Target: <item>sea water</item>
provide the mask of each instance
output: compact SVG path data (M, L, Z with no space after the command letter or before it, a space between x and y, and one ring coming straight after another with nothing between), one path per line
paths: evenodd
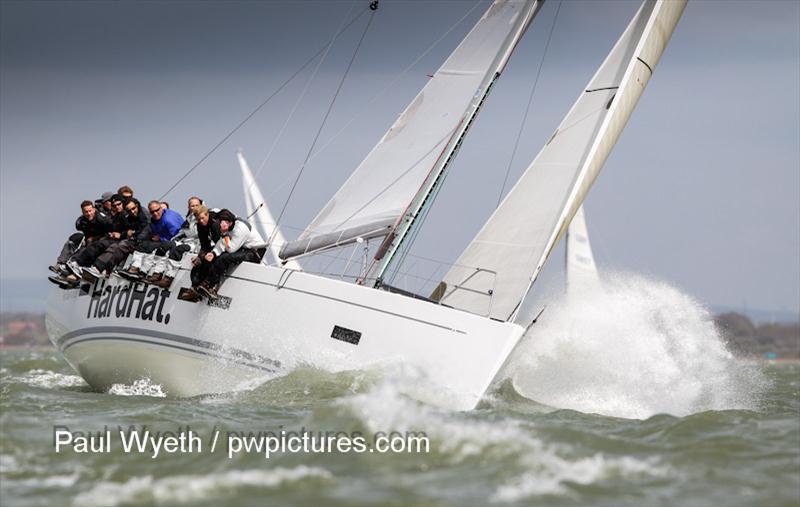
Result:
M602 293L571 294L550 304L476 411L454 412L421 403L408 395L409 376L416 383L420 378L403 368L333 373L306 366L224 396L174 400L147 379L111 388L108 393L94 393L53 350L0 351L0 504L5 505L501 505L721 505L796 506L800 503L800 364L757 364L732 357L704 307L669 284L619 273L605 278ZM428 447L392 452L345 451L303 452L229 449L238 437L282 434L311 435L425 435ZM200 437L202 449L149 452L124 452L119 431L177 436L189 430ZM78 452L67 446L56 452L54 428L66 428L77 435L110 435L110 452ZM210 449L214 434L220 436L215 452Z

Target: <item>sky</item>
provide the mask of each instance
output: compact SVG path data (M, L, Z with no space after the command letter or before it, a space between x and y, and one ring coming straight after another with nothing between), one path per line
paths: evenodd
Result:
M127 183L144 200L160 197L327 42L341 25L366 9L368 1L204 1L146 2L1 0L0 5L0 280L45 277L79 213L79 203ZM690 1L643 96L585 203L587 222L600 269L631 271L672 283L705 304L797 313L800 309L800 3L795 1ZM235 149L242 148L273 211L278 213L321 125L314 156L303 171L281 221L286 236L294 237L318 212L487 8L487 1L381 0L378 11L367 11L340 36L322 61L316 59L166 196L172 207L184 211L187 197L198 194L210 204L245 213ZM638 1L547 1L520 44L469 134L414 247L419 254L453 262L497 205L507 167L514 182L547 140L638 8ZM370 16L374 16L325 124L321 122ZM512 161L513 145L523 123L520 146ZM527 118L523 115L532 89L533 98Z

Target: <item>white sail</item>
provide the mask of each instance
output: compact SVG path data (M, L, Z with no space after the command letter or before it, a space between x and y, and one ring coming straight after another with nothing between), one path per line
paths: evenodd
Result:
M276 262L280 260L278 254L282 245L285 244L285 238L276 223L265 199L253 177L252 173L242 151L238 149L237 157L241 170L245 201L251 225L259 224L264 234L264 238L270 240L268 247ZM283 264L289 269L298 270L302 269L299 263L295 260L290 260Z
M256 227L257 230L262 229L257 226L254 210L255 211L253 202L248 184L248 180L245 176L245 172L246 162L242 164L243 157L239 160L242 173L242 181L246 215L251 227Z
M364 239L388 235L427 179L457 148L451 140L462 135L471 119L466 113L475 97L482 98L492 83L492 78L501 72L515 44L524 32L541 3L537 0L496 0L455 50L333 197L313 220L298 240L288 243L281 253L283 259L311 251L346 244L360 237Z
M567 294L600 288L600 279L594 259L587 229L583 208L581 205L576 213L571 222L567 231L565 261L565 273Z
M448 305L501 320L513 320L524 297L576 212L619 136L653 71L685 7L685 0L649 0L644 3L610 53L548 142L445 277L433 296Z

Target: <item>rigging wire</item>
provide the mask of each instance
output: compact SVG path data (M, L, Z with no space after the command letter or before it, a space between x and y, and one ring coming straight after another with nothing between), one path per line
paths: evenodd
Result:
M528 100L523 118L515 142L510 159L508 163L501 189L498 197L497 206L501 204L510 173L520 142L522 133L526 125L533 97L536 90L543 65L551 40L556 22L563 0L561 0L557 7L543 53L541 60L540 60L536 75Z
M349 62L319 127L304 160L290 189L289 194L286 199L276 220L276 225L268 242L271 243L278 230L279 225L300 179L303 173L330 114L357 55L368 31L375 16L375 9L371 9L371 14ZM332 40L328 50L334 41Z
M339 35L345 31L366 13L369 9L364 9L345 26L336 33L331 41L312 56L285 81L231 130L198 161L171 186L158 200L162 200L204 162L235 133L293 80L321 54L327 51Z
M251 184L248 189L253 187L256 183L256 178L272 154L283 135L290 122L309 89L311 84L316 76L319 69L324 62L331 47L342 30L341 24L336 34L325 49L324 54L315 67L311 75L305 84L302 91L296 100L289 114L280 129L257 173L253 176ZM354 1L344 18L343 21L347 19L355 6ZM274 225L277 227L277 223Z
M363 114L363 112L369 110L369 106L382 96L425 57L473 12L484 0L478 0L463 16L454 23L435 41L397 75L393 79L389 84L384 87L367 102L367 106L360 112L351 117L349 121L321 146L316 152L312 154L308 161L312 161L318 156L340 136L343 132L349 128L351 124ZM267 193L267 197L271 197L284 188L291 180L291 176L273 188ZM268 155L260 165L254 176L254 181L257 180L258 176L264 168L270 155Z

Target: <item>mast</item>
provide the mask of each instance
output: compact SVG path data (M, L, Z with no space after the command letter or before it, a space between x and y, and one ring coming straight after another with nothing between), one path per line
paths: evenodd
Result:
M515 21L514 29L509 33L492 65L474 95L457 126L416 195L400 217L375 254L373 265L370 270L376 272L375 287L380 286L390 266L395 259L400 248L408 238L413 229L421 225L421 217L426 209L430 207L446 177L449 167L493 86L501 74L518 42L543 4L545 0L528 0ZM369 278L368 272L363 279Z
M543 0L495 0L460 43L397 118L389 129L298 237L281 248L280 255L282 259L311 254L373 238L383 238L394 232L397 239L405 238L407 231L398 230L407 212L414 218L426 209L440 187L444 174L441 170L452 157L488 89L502 69L517 40ZM390 252L391 242L387 242L383 254ZM378 260L373 260L369 270L373 272Z

